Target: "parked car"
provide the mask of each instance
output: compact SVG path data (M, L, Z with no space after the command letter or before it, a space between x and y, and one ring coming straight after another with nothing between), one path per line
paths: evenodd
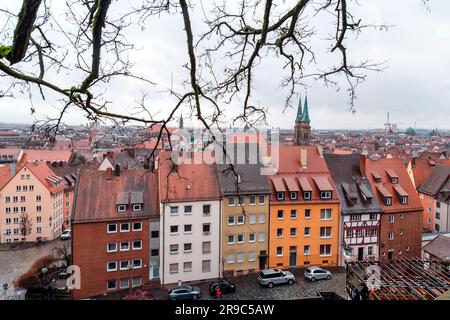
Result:
M270 288L271 288L275 285L282 284L287 284L292 285L296 280L294 275L290 272L277 269L267 269L259 272L258 281L262 286L266 286Z
M69 229L65 229L67 230L64 230L60 236L60 239L63 240L67 240L71 239L71 230Z
M314 282L314 281L324 279L331 279L331 272L327 270L323 269L319 267L307 267L304 273L305 278Z
M169 299L172 300L184 300L199 299L201 296L201 291L198 287L194 287L187 285L183 285L181 286L177 286L172 289L169 290Z
M236 291L236 286L228 281L224 279L220 279L219 281L215 281L211 282L209 290L211 296L215 296L217 287L219 287L222 294L233 293Z

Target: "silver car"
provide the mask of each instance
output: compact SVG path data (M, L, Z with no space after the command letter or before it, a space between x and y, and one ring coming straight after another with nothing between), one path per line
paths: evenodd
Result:
M327 270L323 269L319 267L307 267L304 273L305 278L314 282L314 281L324 279L331 279L331 272Z
M275 285L283 284L287 284L292 285L296 280L294 275L290 272L277 269L267 269L259 272L258 281L262 286L266 286L270 288L271 288Z
M174 288L169 290L169 299L172 300L190 300L194 299L195 300L200 298L201 296L201 292L199 288L198 287L194 287L187 285L183 285L181 286L177 286Z

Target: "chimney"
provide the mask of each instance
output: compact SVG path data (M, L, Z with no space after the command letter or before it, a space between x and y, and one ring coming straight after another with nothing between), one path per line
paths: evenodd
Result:
M11 175L13 178L16 174L16 162L12 162L10 165Z
M317 148L320 158L323 158L323 148L320 146L317 147Z
M120 165L118 164L116 164L114 168L114 175L117 177L121 176L120 175Z
M302 148L301 150L300 159L302 169L306 169L307 167L307 149Z
M110 181L112 178L112 168L108 167L106 170L106 180Z
M360 168L361 176L365 176L366 174L366 160L367 162L366 156L361 154L360 157Z

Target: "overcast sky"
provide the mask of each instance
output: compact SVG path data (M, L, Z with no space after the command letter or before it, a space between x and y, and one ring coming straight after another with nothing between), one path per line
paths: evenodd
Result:
M339 92L333 87L325 88L323 82L307 80L311 126L316 129L336 129L340 128L357 129L382 128L388 111L391 115L391 121L401 128L408 127L450 129L450 0L432 0L430 12L426 10L420 0L365 0L354 11L365 23L394 25L388 32L368 29L356 39L349 39L348 44L349 57L355 62L362 60L386 61L384 71L379 73L369 73L366 81L358 88L355 115L348 111L348 94L343 87ZM168 17L153 18L144 32L136 28L129 38L141 49L129 55L135 64L134 72L145 76L158 84L146 102L156 111L173 105L173 100L163 91L173 84L181 89L188 72L182 67L187 61L185 36L182 26L181 14ZM293 126L296 110L288 109L283 113L283 104L286 91L279 88L281 77L280 65L270 59L258 66L256 70L252 102L269 108L268 122L270 126L288 128ZM33 117L30 113L30 103L27 94L17 95L15 99L0 98L0 122L32 122L55 113L61 104L52 93L47 93L45 102L35 93L33 103L38 111ZM115 102L112 111L126 111L135 106L143 85L136 80L122 78L111 83L106 98ZM331 63L339 56L318 50L316 69ZM73 108L63 120L70 124L80 124L85 122L84 116L77 110ZM201 16L197 7L192 15L194 34L201 28ZM74 70L57 76L65 79L67 86L79 80ZM110 11L118 12L134 1L122 1L111 4ZM324 49L328 44L320 33L310 44ZM63 1L52 1L53 11L62 19ZM225 114L230 119L239 109L239 101L234 101ZM329 21L319 19L315 27L326 29ZM189 110L183 109L186 124L191 124ZM8 8L18 10L21 1L16 0L16 7L10 4ZM304 96L306 90L299 88ZM6 6L1 2L0 7Z

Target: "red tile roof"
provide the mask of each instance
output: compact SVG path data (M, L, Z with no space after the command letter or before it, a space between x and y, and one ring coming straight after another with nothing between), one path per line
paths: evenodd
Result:
M121 170L118 178L113 174L111 180L107 180L107 171L87 170L81 170L77 186L75 203L75 207L73 219L74 223L116 220L123 220L132 218L149 217L159 217L159 207L157 174L147 170L141 169L135 170ZM130 208L132 203L130 203L128 212L118 213L117 208L117 202L126 195L127 203L131 198L136 197L137 193L143 194L143 212L132 212Z
M365 158L366 164L366 176L370 182L374 190L379 190L375 192L381 205L386 212L398 212L405 211L423 210L422 204L406 169L403 164L402 160L393 158L385 159L373 160L369 158ZM396 190L397 185L397 189L408 194L408 203L404 205L400 203L400 199ZM391 180L386 171L389 170L393 170L398 177L398 184L392 184ZM382 194L389 197L388 192L392 197L392 205L388 206L384 205ZM381 182L377 183L374 177L368 172L378 172L381 178Z
M412 165L413 163L412 168L414 179L414 181L416 188L419 188L425 181L430 175L432 171L435 167L436 164L450 165L450 159L441 159L435 158L431 159L435 162L435 165L429 162L430 159L423 158L425 159L418 158L418 159L413 160Z
M280 146L277 150L279 153L279 169L277 175L268 176L272 190L272 194L271 201L278 202L276 198L276 189L275 185L280 178L283 178L285 181L294 179L295 183L300 187L301 191L312 191L311 200L306 200L306 202L315 201L328 201L335 202L339 201L339 197L324 158L321 155L318 148L311 146L307 147L291 146ZM320 200L320 189L328 191L332 191L332 200ZM302 167L300 161L301 149L306 149L306 167ZM295 202L304 202L303 197L299 197ZM288 199L283 201L289 201Z
M65 187L65 182L62 177L57 176L49 167L46 163L40 162L36 163L27 163L20 168L25 167L31 171L44 185L50 192L55 193L64 189Z
M12 177L10 167L9 165L3 165L1 166L0 167L0 191L9 181Z
M52 162L60 162L58 161L69 162L72 156L72 151L66 150L61 151L59 150L25 150L25 153L23 157L22 162L31 162L35 161Z
M199 164L191 164L183 163L176 166L176 172L171 159L171 152L163 151L158 156L160 195L161 202L175 202L196 201L221 199L221 190L216 165L203 163ZM198 152L194 157L201 156Z

